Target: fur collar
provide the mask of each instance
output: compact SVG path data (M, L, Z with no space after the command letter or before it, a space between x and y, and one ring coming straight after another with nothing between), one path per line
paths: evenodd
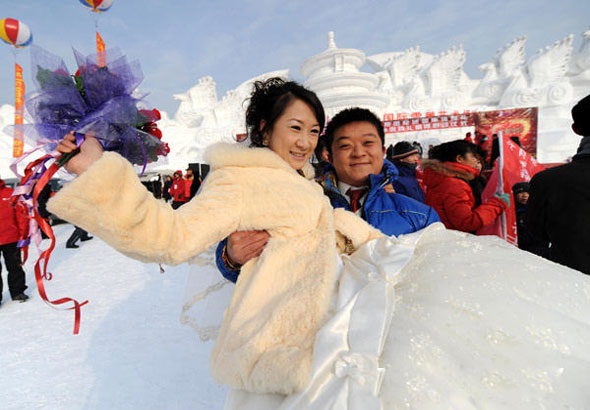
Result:
M281 157L271 150L267 148L249 147L235 143L217 143L208 147L205 153L205 161L211 165L211 170L226 167L263 167L279 169L283 169L289 172L298 173L285 161ZM311 180L314 176L314 171L312 165L307 163L302 170L305 178Z
M425 171L433 172L448 177L453 177L461 179L468 182L476 178L478 174L476 169L464 164L453 162L443 162L431 159L421 160L421 168Z

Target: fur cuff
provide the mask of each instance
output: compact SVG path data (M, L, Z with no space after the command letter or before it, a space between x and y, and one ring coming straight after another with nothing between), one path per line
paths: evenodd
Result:
M335 230L342 235L350 240L354 249L358 249L360 246L369 241L375 239L386 236L382 232L374 228L362 219L353 213L343 209L339 208L334 210L334 220Z

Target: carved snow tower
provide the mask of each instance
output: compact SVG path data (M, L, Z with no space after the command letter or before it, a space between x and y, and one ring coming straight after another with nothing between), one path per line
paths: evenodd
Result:
M333 116L337 112L344 108L358 106L369 109L377 113L381 113L383 109L389 102L389 96L378 89L381 78L375 74L363 72L359 70L365 63L365 55L362 51L354 49L345 49L337 48L334 39L334 32L329 33L328 49L323 52L305 60L301 67L301 72L305 77L304 86L316 92L329 116Z

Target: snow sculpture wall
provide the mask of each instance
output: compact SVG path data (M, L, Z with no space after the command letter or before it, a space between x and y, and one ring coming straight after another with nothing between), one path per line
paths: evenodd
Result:
M148 170L165 170L186 169L188 163L199 163L204 162L203 155L206 147L216 142L234 142L236 135L245 132L244 117L246 107L243 103L250 96L253 82L275 76L287 78L289 75L288 70L279 70L258 76L243 83L233 90L228 91L221 100L218 100L215 81L210 77L202 77L196 85L184 93L175 95L174 98L180 101L180 105L173 119L166 117L162 119L160 126L164 135L164 139L172 149L166 160L151 165Z
M574 154L580 139L570 129L571 120L570 109L577 101L590 93L590 29L583 34L583 43L578 52L572 52L574 35L570 35L540 50L527 61L525 54L526 37L517 38L500 49L493 60L479 66L484 75L481 80L470 79L463 70L466 52L459 46L434 56L421 53L417 47L404 52L378 54L367 58L370 66L381 76L390 80L382 89L390 95L390 104L386 107L387 112L407 112L444 111L449 112L478 111L535 106L539 107L538 157L541 162L555 162L562 161ZM437 131L440 141L462 137L462 133L456 130ZM419 134L408 135L398 134L389 138L391 142L401 139L420 139Z
M386 113L487 111L494 109L539 106L538 143L538 159L542 162L562 162L574 154L580 138L572 132L570 110L577 101L590 93L590 29L582 34L582 43L578 51L573 50L574 35L569 35L537 52L527 60L525 53L526 37L518 37L498 50L494 58L478 67L482 72L482 79L470 79L462 69L467 57L461 45L436 54L423 53L418 46L402 51L388 52L367 56L360 50L337 48L333 33L328 34L328 49L303 61L301 68L306 86L317 92L330 117L343 108L357 105L369 108L381 117ZM244 117L244 101L248 98L254 81L274 76L289 77L288 69L259 75L226 93L219 101L214 80L210 77L201 77L196 85L185 92L174 96L181 104L172 119L164 112L160 127L172 150L167 160L149 165L151 170L185 169L189 162L203 162L203 153L207 146L218 141L235 142L235 135L245 132ZM12 160L12 137L1 132L5 125L12 124L14 107L5 105L0 108L0 175L9 176L8 166ZM408 133L387 135L387 144L402 140L420 140L425 144L439 142L463 137L467 129L451 129L420 134ZM360 71L365 65L374 72Z

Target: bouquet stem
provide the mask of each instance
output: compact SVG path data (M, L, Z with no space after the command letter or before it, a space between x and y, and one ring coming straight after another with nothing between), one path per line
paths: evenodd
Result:
M78 147L77 149L69 153L65 153L60 156L56 161L57 166L60 168L65 165L68 161L80 152L80 148Z

